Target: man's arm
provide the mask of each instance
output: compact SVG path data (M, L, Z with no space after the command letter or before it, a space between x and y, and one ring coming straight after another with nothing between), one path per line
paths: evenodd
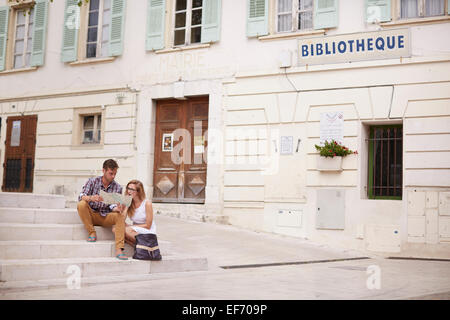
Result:
M83 201L92 202L96 202L101 201L101 197L98 195L92 195L93 191L93 186L94 182L92 178L90 178L83 187L81 192L78 197L78 201L85 200Z

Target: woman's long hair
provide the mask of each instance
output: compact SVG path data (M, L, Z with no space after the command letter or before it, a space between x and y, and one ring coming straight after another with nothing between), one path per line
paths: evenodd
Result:
M146 197L146 196L143 185L139 180L130 180L126 186L125 191L125 195L128 195L127 190L127 189L130 184L134 184L136 186L136 190L139 198L142 202ZM136 205L134 201L134 199L128 209L128 216L131 218L134 214L136 209Z

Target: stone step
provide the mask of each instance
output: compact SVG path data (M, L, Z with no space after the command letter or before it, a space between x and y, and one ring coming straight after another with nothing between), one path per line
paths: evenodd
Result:
M0 223L0 241L16 241L39 240L85 240L88 238L88 234L83 224L30 224L8 223ZM98 240L114 240L114 236L110 228L96 226L95 228Z
M186 277L186 271L193 275L202 274L209 271L205 267L205 270L188 270L179 272L139 274L125 274L117 276L105 276L85 277L81 278L80 287L81 288L93 285L119 283L141 282L162 279L173 279L179 277ZM60 288L68 288L67 281L68 278L61 278L59 279L27 280L21 281L16 281L0 282L0 292L6 293L7 292L23 292L29 290L44 290ZM75 286L68 289L77 289ZM223 272L221 269L219 272Z
M0 241L0 260L36 259L68 258L104 257L113 257L115 254L115 241L98 241L94 243L90 243L84 240L61 240L57 241L51 240L33 240L29 241ZM171 242L158 239L158 244L162 255L172 254ZM127 256L132 257L134 253L134 248L126 243L124 252Z
M26 193L0 192L0 207L27 208L40 208L57 209L61 209L65 208L65 197L62 195L36 194L30 193Z
M50 240L32 240L30 241L0 241L0 260L36 259L65 258L74 258L78 257L82 258L91 257L111 257L114 252L114 241L98 241L94 243L89 243L84 240L62 240L58 241Z
M202 257L195 257L176 255L165 255L161 261L144 261L131 259L123 261L113 258L82 258L56 259L4 260L0 262L1 271L0 274L0 282L21 281L53 279L68 279L75 276L78 270L81 278L88 278L100 276L118 276L126 274L142 275L153 273L194 271L207 270L207 259Z
M46 209L24 208L18 208L0 207L0 223L19 223L42 224L50 223L53 224L80 224L80 218L76 209Z

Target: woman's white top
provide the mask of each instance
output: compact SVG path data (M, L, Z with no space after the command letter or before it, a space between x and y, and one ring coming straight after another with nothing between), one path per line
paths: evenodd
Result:
M146 222L146 210L145 206L147 202L150 200L145 199L138 208L135 209L135 212L131 219L133 222L133 224L145 224ZM140 234L147 234L149 233L156 234L156 227L155 222L153 217L151 228L150 226L150 229L148 229L141 227L136 226L132 226L133 229Z

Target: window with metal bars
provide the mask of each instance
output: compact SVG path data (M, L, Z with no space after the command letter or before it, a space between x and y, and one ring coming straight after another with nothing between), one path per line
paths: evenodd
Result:
M368 197L371 199L402 199L402 178L403 146L403 136L402 125L391 125L387 126L370 126L369 153Z

